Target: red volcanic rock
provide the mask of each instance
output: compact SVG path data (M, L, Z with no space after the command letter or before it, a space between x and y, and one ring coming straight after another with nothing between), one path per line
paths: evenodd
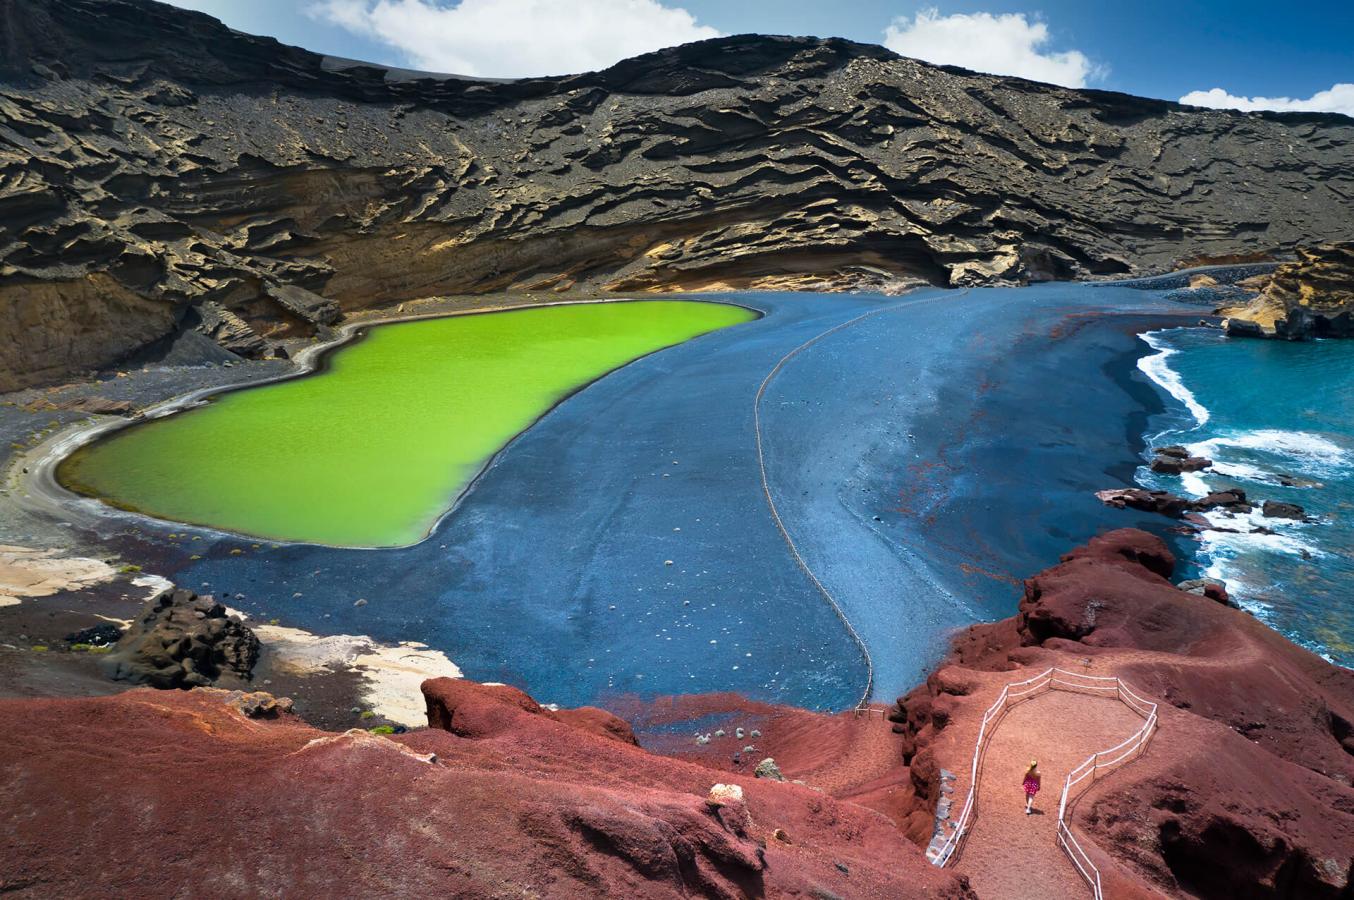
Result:
M567 724L512 689L434 682L427 693L453 730L429 729L388 737L357 731L340 734L317 731L287 713L274 720L250 720L223 702L221 691L164 692L141 688L101 699L0 701L0 836L0 890L31 896L521 897L568 898L785 897L974 898L960 876L932 868L889 820L874 812L802 786L724 775ZM712 807L705 800L717 780L740 783L745 798L738 806ZM794 843L772 838L778 828Z
M486 685L466 680L443 677L426 681L421 685L426 704L429 727L451 732L464 737L475 738L492 736L514 726L520 713L542 717L565 724L584 732L638 746L638 742L629 724L612 713L593 707L554 711L542 706L523 691L507 685Z
M1127 529L1104 534L1027 581L1018 614L1002 622L976 625L960 635L949 658L925 684L899 700L890 715L905 742L918 797L938 801L941 768L962 772L969 765L978 721L1004 684L1033 676L1049 666L1117 675L1159 704L1160 723L1145 755L1090 788L1075 807L1073 820L1086 836L1105 876L1105 896L1150 896L1160 892L1222 898L1347 898L1354 895L1354 673L1298 647L1241 610L1182 591L1168 581L1175 563L1163 542L1143 532Z

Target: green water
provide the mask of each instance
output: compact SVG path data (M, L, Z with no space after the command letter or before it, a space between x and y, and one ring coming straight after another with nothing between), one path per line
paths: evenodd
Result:
M67 487L149 515L275 539L352 546L400 546L422 539L487 459L563 397L609 371L656 350L755 317L753 312L729 305L680 301L644 301L544 307L379 326L358 342L335 352L321 374L223 395L208 405L121 431L76 453L59 467L59 478Z

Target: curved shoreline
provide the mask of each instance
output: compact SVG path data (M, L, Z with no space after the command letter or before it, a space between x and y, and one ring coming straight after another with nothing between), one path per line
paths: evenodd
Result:
M343 324L331 340L305 346L292 357L293 370L229 385L201 388L151 404L131 418L116 417L71 424L29 450L16 454L10 463L5 485L12 491L15 505L27 512L67 519L82 517L91 527L101 521L120 521L143 524L158 529L171 528L196 532L219 539L256 541L276 546L309 546L343 550L399 550L418 546L431 538L446 518L455 511L482 475L512 443L565 401L621 368L673 346L658 348L611 369L564 393L483 460L419 539L405 544L345 545L281 539L219 528L205 524L165 518L118 507L101 498L68 489L57 477L57 468L75 452L113 433L195 408L230 393L325 374L331 355L364 339L371 328L411 322L563 306L648 302L651 298L621 297L543 302L455 311L381 317ZM766 312L744 303L692 296L683 302L706 302L749 310L760 320Z

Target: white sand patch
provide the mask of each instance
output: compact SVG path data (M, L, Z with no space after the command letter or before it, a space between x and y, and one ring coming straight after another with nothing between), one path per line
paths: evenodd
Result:
M278 669L297 675L308 675L332 671L356 670L362 678L362 700L374 711L391 721L412 727L426 725L426 713L420 688L422 680L438 677L462 677L460 669L441 652L414 641L393 645L380 643L366 636L344 635L321 636L299 629L280 626L250 624Z
M165 590L173 589L176 585L168 579L157 575L145 574L132 579L132 585L139 587L146 587L150 589L145 598L147 600L154 598Z
M102 560L80 557L61 557L56 550L45 550L0 544L0 607L15 605L25 598L50 596L64 590L74 590L109 581L118 574L117 570Z

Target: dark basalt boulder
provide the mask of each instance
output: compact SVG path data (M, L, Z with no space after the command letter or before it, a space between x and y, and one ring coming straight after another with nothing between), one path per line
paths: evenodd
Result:
M1150 465L1152 471L1163 474L1178 475L1187 472L1200 471L1211 467L1213 463L1211 459L1191 455L1186 448L1179 446L1171 446L1154 450L1154 458Z
M167 589L148 602L141 615L100 663L110 678L166 689L239 684L249 681L260 650L259 641L252 631L237 618L229 615L225 607L210 597L201 597L186 589Z
M1139 488L1106 490L1097 492L1096 496L1107 505L1120 509L1128 508L1161 514L1174 518L1181 518L1194 507L1190 500L1162 491L1151 491Z
M1265 500L1262 506L1262 514L1269 518L1281 518L1299 520L1303 520L1307 518L1304 508L1297 504L1271 500Z
M1247 499L1245 491L1240 489L1230 489L1211 493L1200 499L1191 502L1191 509L1204 511L1221 508L1233 512L1250 512L1254 507Z

